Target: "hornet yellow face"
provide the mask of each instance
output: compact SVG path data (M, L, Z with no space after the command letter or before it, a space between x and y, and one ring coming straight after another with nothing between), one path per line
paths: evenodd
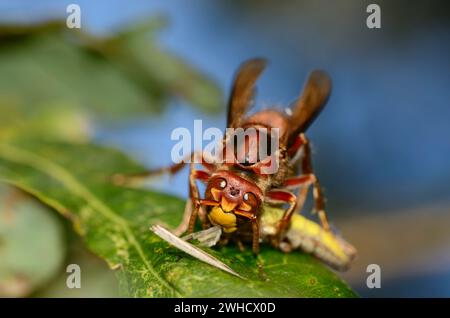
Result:
M208 213L208 217L212 224L221 226L226 234L237 230L237 223L238 217L243 217L249 219L255 219L262 200L262 195L261 191L255 184L236 175L228 171L221 171L213 175L208 184L206 192L206 197L210 200L217 202L217 206L212 207Z
M216 225L220 225L225 233L229 233L234 232L237 228L237 218L235 214L231 212L224 212L224 211L221 207L217 206L213 207L208 215L208 217L212 224Z

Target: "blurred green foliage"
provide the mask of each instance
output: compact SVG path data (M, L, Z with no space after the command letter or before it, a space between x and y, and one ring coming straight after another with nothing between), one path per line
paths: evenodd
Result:
M101 118L123 118L123 116L139 116L146 113L161 111L170 98L178 97L205 111L219 111L223 101L221 92L206 76L191 67L180 59L161 49L155 41L154 34L163 23L156 18L107 38L99 38L75 29L68 29L63 22L51 22L34 26L0 26L0 110L2 115L0 121L2 125L38 115L48 109L73 108Z
M55 273L61 270L65 255L66 248L64 242L63 228L58 218L53 213L49 213L48 209L18 190L0 184L0 297L11 297L28 296L34 289L42 287L50 281Z

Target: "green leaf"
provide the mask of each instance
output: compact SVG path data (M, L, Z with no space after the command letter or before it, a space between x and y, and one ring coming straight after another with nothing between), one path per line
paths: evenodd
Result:
M66 250L61 222L54 213L25 194L12 187L8 187L2 184L0 188L0 297L20 297L29 296L33 291L46 285L59 271L62 267Z
M73 142L87 141L90 137L92 126L92 122L88 116L72 105L62 103L58 103L50 107L45 107L32 116L27 117L17 112L15 107L0 106L0 140L4 140L17 138L21 136L33 136L33 138L53 136L58 136L58 138Z
M139 297L347 297L356 296L341 279L318 261L309 256L298 252L285 254L264 245L257 259L249 249L241 254L234 246L206 250L247 279L240 279L199 261L170 246L148 230L151 225L157 223L173 228L181 221L184 204L183 200L164 194L144 190L118 187L110 183L110 176L117 172L126 173L138 172L144 168L117 151L91 145L36 141L18 141L0 145L0 179L31 193L70 219L90 250L104 259L112 269L117 270L121 287L125 295Z
M89 297L98 298L114 298L120 296L118 283L116 278L114 272L110 270L105 262L101 259L86 249L79 236L68 228L67 235L69 237L68 254L65 264L76 264L80 266L81 270L81 288L67 288L67 282L68 274L65 267L50 283L44 286L31 296L41 298L85 298Z
M68 29L63 21L51 22L34 25L0 25L0 93L0 113L6 113L8 109L14 108L14 112L27 118L32 117L43 109L69 105L73 105L98 118L121 118L125 115L139 116L150 111L157 112L162 110L164 106L173 96L177 96L204 110L219 110L222 104L222 95L217 86L201 73L188 66L181 60L162 50L154 43L157 39L148 36L161 24L160 19L154 19L107 38L96 37L78 30Z
M165 24L165 20L157 17L150 21L144 21L126 29L114 36L103 41L90 40L93 47L115 65L132 81L137 85L147 91L155 90L155 82L166 90L207 112L219 112L224 105L223 94L211 78L199 72L180 58L162 48L154 41L149 40L147 29L155 29Z

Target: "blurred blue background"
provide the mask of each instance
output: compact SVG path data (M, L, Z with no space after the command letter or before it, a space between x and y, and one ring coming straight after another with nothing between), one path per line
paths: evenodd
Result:
M269 59L270 65L259 82L257 103L258 107L274 105L286 106L298 96L307 73L314 68L327 69L333 80L333 92L327 107L308 132L314 147L314 159L316 171L325 189L329 214L348 239L358 247L360 255L356 265L345 277L362 296L450 296L450 164L450 58L450 3L442 1L375 1L381 6L382 28L370 30L366 26L366 7L371 1L210 1L204 0L178 1L0 1L0 18L2 22L26 22L65 17L67 4L75 2L81 6L83 28L103 36L147 16L164 15L169 19L168 27L159 34L159 43L208 74L228 93L236 67L247 58L261 56ZM173 100L161 117L143 118L118 124L99 124L94 128L97 141L123 148L150 167L170 164L170 152L174 142L170 140L170 132L178 126L192 128L194 119L203 119L203 127L225 127L225 107L220 115L207 115L188 107L178 100ZM171 180L159 180L150 185L183 196L187 195L187 171ZM380 264L382 269L382 288L378 290L367 289L365 267L371 263Z

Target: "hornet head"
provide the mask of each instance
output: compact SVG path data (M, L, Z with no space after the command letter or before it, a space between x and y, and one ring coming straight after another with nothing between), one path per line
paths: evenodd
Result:
M230 171L220 171L213 174L207 186L206 195L207 199L216 201L218 205L212 208L208 215L209 219L213 224L222 226L224 232L232 232L237 229L236 225L237 217L243 217L251 220L256 219L259 208L263 200L263 196L262 192L256 184L241 177Z

